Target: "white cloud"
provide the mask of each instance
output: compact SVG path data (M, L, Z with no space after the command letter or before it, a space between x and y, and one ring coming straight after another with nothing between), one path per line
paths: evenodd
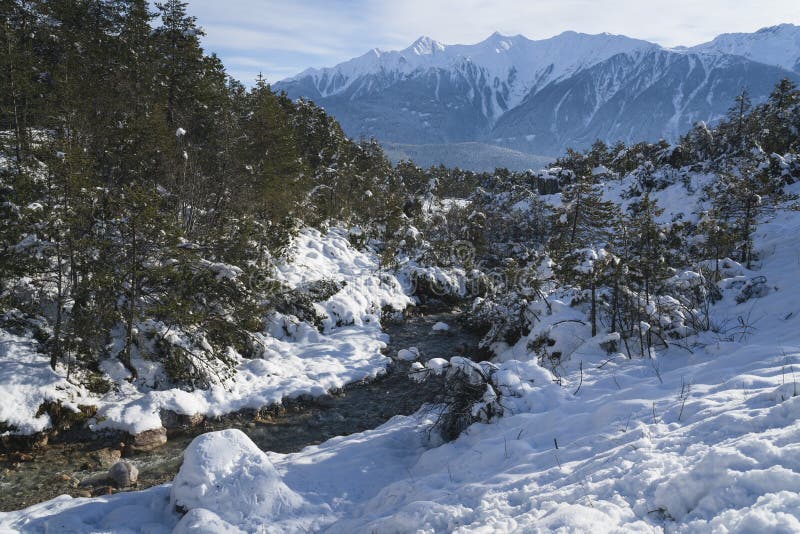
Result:
M291 52L321 56L335 57L337 51L342 53L342 50L337 50L307 41L298 36L265 29L258 30L239 27L229 24L223 25L209 24L204 26L206 34L203 40L204 47L211 50L224 49L242 51L249 51L268 50L286 52Z

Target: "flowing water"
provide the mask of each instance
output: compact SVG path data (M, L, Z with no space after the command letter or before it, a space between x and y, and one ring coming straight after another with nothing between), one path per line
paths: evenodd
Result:
M193 438L201 433L228 428L237 428L243 431L263 450L284 453L293 452L339 435L346 435L377 427L395 415L409 415L434 398L436 387L432 384L420 384L406 377L407 364L392 365L388 374L370 382L353 384L336 394L312 400L291 402L283 409L235 414L206 422L199 428L170 433L167 445L150 452L138 454L125 458L139 469L138 484L133 489L142 489L171 480L180 468L183 451ZM0 511L16 510L64 494L86 496L116 491L100 481L114 459L110 454L119 442L119 436L96 435L90 440L69 441L57 438L45 449L32 453L32 458L8 458L0 464ZM471 352L477 345L477 339L473 334L458 327L455 312L447 310L411 316L401 323L386 325L386 332L391 336L387 354L395 354L399 349L415 346L420 349L423 359L438 357L448 358L459 352ZM446 334L432 332L432 327L438 320L448 323L452 329Z

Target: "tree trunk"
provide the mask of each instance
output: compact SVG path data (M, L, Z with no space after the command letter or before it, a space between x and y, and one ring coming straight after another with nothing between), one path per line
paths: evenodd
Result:
M597 303L596 298L596 283L594 279L592 279L591 286L591 334L593 338L597 335L596 314Z
M571 232L570 243L570 247L574 242L576 237L578 217L580 205L580 197L578 196L575 201L575 210Z
M63 306L64 302L63 293L63 267L61 255L61 246L57 240L56 249L56 257L58 265L56 275L57 294L56 313L56 318L53 330L53 344L51 350L50 366L55 371L56 365L62 354L61 339L61 334L63 318Z
M752 195L748 197L746 204L742 233L743 245L742 258L746 265L747 269L751 269L750 235L750 230L752 223L751 219L752 205L751 207L752 199Z
M8 32L7 49L8 57L10 58L8 74L11 88L11 95L13 102L14 133L15 135L15 165L18 178L22 175L22 129L20 123L18 97L15 82L13 56L12 52L10 31Z
M132 376L132 380L137 378L138 374L131 362L131 352L133 340L133 325L135 318L135 304L137 297L137 288L138 270L136 266L137 250L136 221L135 215L131 219L131 240L130 277L130 284L126 332L125 346L121 355L121 360L124 366L128 369Z

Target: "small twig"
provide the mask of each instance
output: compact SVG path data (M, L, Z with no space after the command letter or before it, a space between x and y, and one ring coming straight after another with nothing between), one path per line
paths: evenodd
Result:
M580 372L580 381L578 386L573 395L577 395L581 388L583 379L583 371L582 373L583 366L583 362L581 361L579 366Z
M616 354L611 357L598 366L597 365L597 369L601 369L606 365L612 361L617 357L617 354Z
M684 397L682 401L681 407L678 418L678 421L680 421L683 413L686 402L688 398L689 397Z
M680 421L685 407L686 402L691 394L691 383L686 383L682 378L682 384L681 393L679 397L682 401L681 408L678 417L678 421Z
M659 369L657 365L656 364L655 360L651 360L652 364L652 366L660 383L662 384L664 383Z
M564 320L558 321L552 324L551 326L555 326L559 324L570 322L574 322L583 325L587 324L584 321L572 319L568 319Z
M618 388L620 390L622 389L620 385L617 380L615 373L612 373L612 379L614 380L615 384Z

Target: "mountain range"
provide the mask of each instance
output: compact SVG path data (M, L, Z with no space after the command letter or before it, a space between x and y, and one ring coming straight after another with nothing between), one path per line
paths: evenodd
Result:
M272 85L292 98L307 97L333 114L350 137L374 137L401 155L424 154L425 164L444 162L449 146L469 146L475 162L480 162L483 152L503 164L506 153L510 169L561 154L567 148L584 148L596 140L633 142L676 139L698 121L713 123L723 117L743 88L748 91L754 104L765 100L777 81L785 77L800 83L800 26L784 24L749 33L724 34L707 43L691 47L666 48L651 42L617 35L565 32L549 39L531 40L521 35L507 36L496 33L475 45L447 45L423 36L401 51L372 50L361 56L329 68L311 69ZM535 155L531 160L520 155Z

